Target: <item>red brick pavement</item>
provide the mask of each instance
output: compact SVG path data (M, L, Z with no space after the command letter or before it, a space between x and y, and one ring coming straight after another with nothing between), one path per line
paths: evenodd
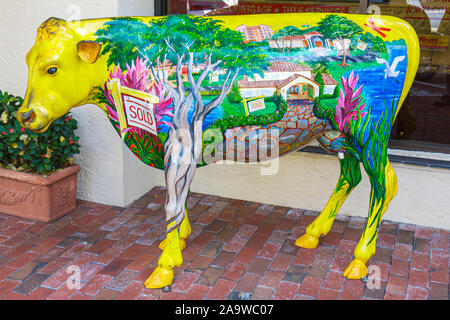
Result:
M165 197L164 188L156 187L128 208L122 208L81 201L75 211L49 224L24 219L0 213L0 299L247 299L449 299L449 231L419 226L383 221L379 234L377 251L369 265L379 267L370 271L379 276L365 284L359 280L348 280L342 277L343 270L352 259L352 255L365 223L364 218L338 217L329 234L323 238L319 247L315 250L299 249L294 244L295 239L302 234L317 212L243 201L192 193L188 200L189 215L192 228L187 247L183 253L184 261L181 267L175 269L175 278L171 292L146 289L143 284L157 264L157 260L161 252L158 246L165 233L163 205ZM75 275L78 269L81 276L78 284Z

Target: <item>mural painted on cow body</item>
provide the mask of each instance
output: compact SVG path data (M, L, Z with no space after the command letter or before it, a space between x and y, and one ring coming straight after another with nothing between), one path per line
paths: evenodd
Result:
M244 24L240 17L220 17L210 18L190 16L135 18L120 18L80 21L77 28L62 20L50 19L41 26L36 44L30 52L27 61L30 67L29 88L39 87L39 96L27 92L24 105L17 116L24 126L39 131L45 130L45 125L75 106L92 101L102 108L129 149L144 163L165 171L167 194L166 208L167 236L160 246L163 250L158 266L145 284L149 288L165 287L173 281L173 267L182 264L181 250L185 247L190 230L185 203L196 168L225 159L244 162L262 161L298 150L316 138L326 150L340 153L341 174L333 194L322 212L295 243L300 247L316 248L321 235L327 234L342 203L361 178L359 163L363 164L372 185L368 223L355 251L355 258L343 273L347 278L356 279L365 276L367 272L365 264L375 252L375 242L381 218L397 191L397 181L386 153L391 126L412 82L417 68L418 51L416 34L404 23L389 17L376 18L354 15L296 14L282 19L272 16L247 16ZM57 94L71 97L56 103L51 86L57 77L70 73L75 68L89 78L84 83L89 90L58 90ZM39 53L42 47L52 48L59 53L53 61L39 62ZM33 83L36 72L42 79L41 85ZM45 110L45 99L51 102L49 109ZM64 49L76 47L76 52ZM75 81L67 87L78 85Z
M378 56L382 55L389 59L389 53L383 40L363 30L352 21L333 15L319 21L318 26L302 29L292 26L287 26L275 32L271 26L264 25L265 34L256 40L249 38L244 24L232 30L215 23L215 29L205 26L203 34L198 25L206 23L204 18L172 17L157 25L128 18L109 21L97 32L98 40L107 45L102 53L111 53L108 63L116 66L121 74L120 64L128 66L124 72L138 77L145 74L149 80L155 71L161 73L159 87L165 82L175 84L178 76L189 92L188 72L195 78L206 66L204 55L212 50L206 46L190 49L193 58L192 69L188 70L188 51L180 62L178 71L175 48L171 51L170 41L178 43L183 48L178 50L180 59L189 42L211 40L211 46L227 55L230 48L238 48L240 52L246 52L246 42L252 44L252 67L259 69L259 74L248 69L249 65L241 66L231 64L223 69L224 61L216 65L198 86L201 101L209 102L227 88L214 89L226 78L226 73L232 69L237 76L234 84L238 89L239 100L231 100L230 92L219 100L224 99L203 118L202 131L215 128L219 129L205 135L215 142L223 142L205 150L214 150L214 158L208 153L199 161L202 165L225 158L248 162L263 160L259 157L251 159L252 149L259 145L253 137L264 139L272 128L278 139L279 147L277 154L281 155L301 147L330 129L329 115L319 119L313 111L314 101L324 97L325 105L335 107L339 91L339 79L346 65L346 57L352 57L347 53L353 45L354 61L352 71L359 68L374 75L379 74ZM151 144L147 144L148 151L137 147L142 145L137 137L142 138L133 127L125 129L132 131L125 135L125 140L139 158L149 165L164 169L161 146L171 125L170 113L167 122L159 127L160 136ZM264 107L262 111L244 114L245 104L241 98L251 98L262 95ZM320 139L326 149L342 150L343 139L338 139L335 134L327 134L334 139L326 138ZM113 102L108 99L110 116L118 128L118 120ZM367 90L372 87L379 91L379 83L375 76L372 81L368 78L364 82ZM212 33L220 29L224 37L237 39L234 45ZM406 61L397 87L390 85L383 87L400 90L406 67ZM124 37L122 29L131 29L138 37ZM160 34L159 39L152 38L151 45L144 35ZM343 25L348 28L340 32L335 30L335 25ZM185 36L182 41L171 39L174 34ZM268 126L263 128L250 128L249 125ZM149 159L145 154L161 154ZM215 54L210 57L219 61L219 56ZM195 108L193 100L190 115ZM343 57L332 55L341 52ZM403 55L407 47L403 43ZM348 38L340 39L344 33ZM205 139L203 147L210 141ZM367 65L373 66L369 72ZM155 53L156 47L162 50ZM129 86L134 87L133 83L128 82ZM154 65L159 60L160 66ZM342 50L346 43L348 48ZM105 86L105 94L109 95Z

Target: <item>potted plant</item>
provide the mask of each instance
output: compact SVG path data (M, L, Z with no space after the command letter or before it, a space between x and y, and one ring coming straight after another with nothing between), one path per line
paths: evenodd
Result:
M78 137L74 133L78 123L68 114L54 121L47 131L39 134L23 129L14 116L23 101L23 98L0 92L0 212L46 222L52 221L76 208L76 192L77 174L80 170L79 166L73 163L72 155L79 153Z

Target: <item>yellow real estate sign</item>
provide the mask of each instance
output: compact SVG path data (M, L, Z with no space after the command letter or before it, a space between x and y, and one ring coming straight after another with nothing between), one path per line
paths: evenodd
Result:
M154 114L154 104L159 102L159 98L145 92L130 88L121 85L119 79L111 79L107 84L108 88L113 98L116 108L118 116L122 139L124 139L123 131L129 127L136 127L145 130L152 134L157 135L157 131L156 120Z

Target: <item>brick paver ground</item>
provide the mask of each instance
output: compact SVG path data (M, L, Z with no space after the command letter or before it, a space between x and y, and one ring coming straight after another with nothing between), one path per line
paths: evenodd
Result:
M0 299L274 299L449 299L449 231L384 221L379 234L377 251L370 264L378 267L379 287L374 280L366 284L359 280L348 280L342 277L343 270L350 261L365 222L364 218L338 217L330 232L315 251L295 247L294 241L304 233L306 227L318 213L310 211L191 193L188 203L192 232L183 254L184 264L175 270L175 279L171 292L145 289L143 283L155 268L160 252L158 245L165 232L163 205L165 198L164 188L156 187L128 208L122 208L81 201L75 211L53 222L48 224L0 214ZM77 270L81 274L77 284Z

